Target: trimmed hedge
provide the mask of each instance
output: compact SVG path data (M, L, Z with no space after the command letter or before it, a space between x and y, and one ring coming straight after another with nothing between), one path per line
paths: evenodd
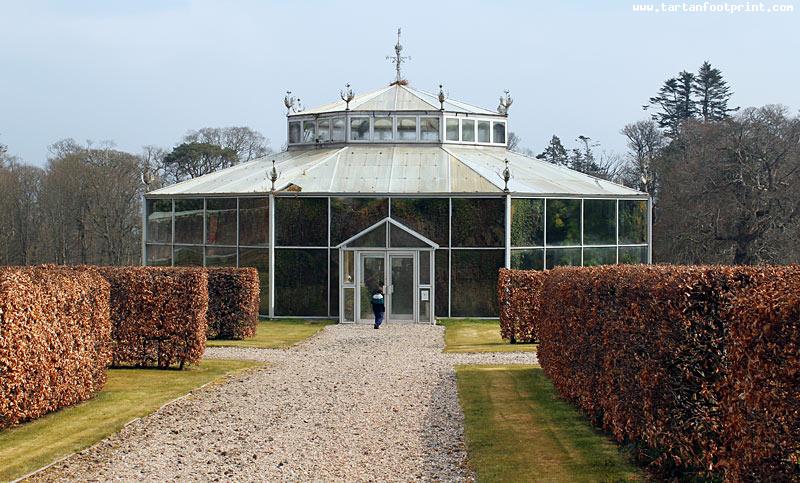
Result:
M527 343L539 341L538 318L540 302L538 297L546 272L529 270L515 270L502 268L499 272L498 285L498 299L500 307L500 317L501 337L513 343L521 342Z
M540 301L537 325L541 340L537 354L543 369L562 397L578 405L595 424L610 432L615 439L638 449L638 454L660 477L791 480L800 478L800 360L798 318L800 311L800 267L769 267L606 266L587 268L560 268L546 272L540 289L534 285L527 299Z
M207 315L208 328L207 333L207 339L243 339L255 336L259 312L260 290L259 278L257 270L253 268L209 268L208 273L208 287L209 303Z
M164 368L177 364L182 368L186 365L200 362L205 349L208 302L208 277L206 269L198 268L122 267L88 267L99 272L111 285L111 306L113 366L129 365L138 367L153 366Z
M49 266L0 268L0 390L0 429L41 416L45 413L92 398L106 383L106 368L110 361L109 284L97 274Z

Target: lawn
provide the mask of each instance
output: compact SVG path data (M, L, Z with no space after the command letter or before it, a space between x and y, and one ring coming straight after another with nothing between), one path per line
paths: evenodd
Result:
M108 381L103 390L95 398L80 404L57 411L25 424L0 431L0 481L12 480L48 464L64 456L85 448L120 430L130 420L152 413L162 405L228 373L260 365L253 361L205 360L200 364L182 371L145 369L109 369Z
M536 344L511 344L500 337L500 330L499 319L439 319L439 323L445 327L445 352L495 352L518 351L536 351Z
M558 398L551 384L539 366L458 366L457 373L459 399L465 414L465 425L470 467L477 472L478 481L599 481L644 480L644 476L614 442L592 428L588 421L572 406Z
M335 323L331 320L280 319L279 320L259 321L255 338L240 340L207 340L207 346L221 346L270 349L279 348L287 348L314 335L328 325Z

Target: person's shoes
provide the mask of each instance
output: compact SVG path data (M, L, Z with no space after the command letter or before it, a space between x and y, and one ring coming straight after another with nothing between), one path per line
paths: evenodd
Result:
M374 325L374 329L379 329L379 327L376 323L376 325Z

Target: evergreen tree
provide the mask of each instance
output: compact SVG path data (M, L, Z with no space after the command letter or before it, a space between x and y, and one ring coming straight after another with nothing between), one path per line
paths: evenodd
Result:
M704 122L717 121L729 117L729 113L738 110L738 108L728 108L728 102L732 94L719 69L713 68L709 62L705 61L700 67L697 75L694 80L693 88L696 101L697 109Z
M553 164L564 166L569 165L569 156L559 137L554 134L543 152L536 156L537 159L543 160Z
M581 135L577 139L582 145L578 148L571 149L571 154L568 161L568 168L593 176L603 177L603 170L595 158L592 148L599 145L596 143L591 143L591 138Z
M697 110L692 96L695 77L692 73L683 70L678 76L667 80L659 91L657 95L649 99L649 104L643 107L646 109L651 106L657 106L660 110L650 117L658 123L659 127L665 129L665 134L673 138L677 136L680 124L686 120L695 117Z

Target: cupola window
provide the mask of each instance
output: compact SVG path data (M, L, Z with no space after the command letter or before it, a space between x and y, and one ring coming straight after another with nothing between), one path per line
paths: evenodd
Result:
M466 142L475 142L475 121L468 119L463 119L461 123L461 141Z
M490 121L478 121L478 142L483 143L490 143Z
M389 141L393 139L393 126L392 117L387 116L385 117L376 117L374 123L374 141Z
M420 139L423 141L440 141L440 123L439 118L433 117L420 117ZM457 128L456 126L456 137L457 135ZM456 125L457 127L457 120Z
M398 140L405 141L417 141L416 117L397 117L397 130Z

